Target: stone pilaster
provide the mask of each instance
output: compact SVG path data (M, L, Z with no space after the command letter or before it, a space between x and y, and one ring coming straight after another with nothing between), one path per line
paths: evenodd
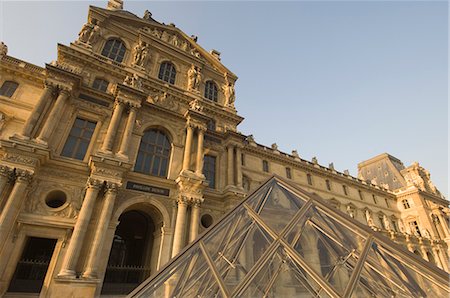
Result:
M193 127L188 124L186 128L187 130L186 140L183 161L182 171L186 171L189 170L190 162L191 151L193 136Z
M3 165L1 166L0 167L0 196L3 192L6 186L9 182L10 181L12 176L14 173L12 168L4 165ZM2 197L0 197L0 201L0 202L2 201Z
M48 117L44 124L44 125L39 135L36 140L40 143L47 144L49 138L51 134L54 130L60 119L64 108L68 99L70 96L70 90L66 89L61 89L54 105L50 112Z
M36 125L39 118L44 111L45 105L46 107L47 102L52 100L55 93L55 86L50 83L45 83L44 91L40 98L38 102L34 107L23 128L20 137L27 139L31 139L31 134Z
M70 278L75 278L76 276L75 268L77 263L86 232L99 191L103 184L103 181L89 178L87 184L87 188L84 200L71 238L66 252L61 270L57 277Z
M196 165L196 171L195 171L197 175L203 175L203 168L204 150L203 146L204 138L204 130L200 128L199 127L197 137L198 137L197 141L197 146Z
M16 169L16 179L12 190L7 200L4 208L0 216L0 248L4 245L11 230L19 213L26 194L26 189L30 183L32 178L33 174L32 172L26 170Z
M233 145L229 144L227 147L227 186L233 186L234 184L234 167L233 163L234 147Z
M189 242L191 242L197 238L198 234L199 225L200 217L200 206L203 200L197 199L198 200L193 200L191 206L191 221L190 225Z
M103 204L98 223L96 229L94 239L92 243L83 277L88 278L97 278L98 271L99 257L102 250L104 241L111 217L116 198L119 185L115 183L106 182L106 187Z
M111 153L115 139L118 127L120 123L122 116L124 108L124 102L121 100L117 99L115 103L113 114L107 130L107 131L101 150L104 152Z
M119 155L121 155L125 157L128 157L129 144L130 144L136 118L137 110L139 106L131 104L130 105L127 122L124 133L122 138L120 147L119 151Z
M180 252L184 245L184 236L186 221L187 208L188 204L188 200L185 196L180 196L177 202L178 206L177 216L176 221L175 228L173 245L172 250L172 257L176 255Z
M236 163L235 167L236 171L236 185L238 188L242 188L243 186L243 182L242 184L243 179L242 174L242 153L241 148L240 146L236 146Z

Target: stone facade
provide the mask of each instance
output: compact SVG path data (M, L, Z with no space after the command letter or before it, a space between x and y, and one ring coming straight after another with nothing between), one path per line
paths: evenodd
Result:
M0 94L0 295L13 295L13 281L20 279L17 269L31 243L37 239L54 239L42 277L40 295L44 297L88 297L128 292L122 275L123 288L112 288L114 278L122 278L114 270L137 273L139 282L157 270L261 183L274 174L287 177L304 189L320 196L336 207L447 271L448 250L450 242L448 224L448 202L431 182L429 173L417 163L405 168L399 160L386 153L359 164L359 178L336 171L332 165L324 167L314 158L311 162L301 159L295 150L290 154L280 152L274 143L270 148L256 143L253 137L243 135L236 130L242 119L234 107L234 83L238 78L220 62L220 55L217 51L207 52L197 44L196 37L190 37L173 25L166 25L156 22L147 11L142 19L122 9L122 1L110 1L107 9L90 7L87 23L82 26L78 39L68 46L58 44L58 59L42 68L7 55L6 45L1 45L1 70L0 85L14 81L18 86L11 95ZM143 235L133 235L135 243L141 243L139 263L123 261L133 257L122 255L120 264L112 263L113 254L128 251L117 247L125 243L117 231L142 215L147 226ZM93 126L88 137L78 135L73 144L68 141L74 135L77 121ZM149 132L166 137L169 143L167 148L158 143L144 146ZM152 169L146 169L147 160L139 161L141 151L150 148L162 159L151 159ZM206 155L211 161L206 170L204 162ZM104 277L112 280L107 286ZM81 131L86 134L88 129L83 126Z

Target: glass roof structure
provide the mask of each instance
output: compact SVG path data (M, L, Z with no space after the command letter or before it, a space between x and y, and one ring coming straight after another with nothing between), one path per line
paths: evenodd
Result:
M187 247L155 275L149 278L131 293L129 297L293 297L449 297L448 274L397 244L330 206L326 201L278 177L273 177L263 184L223 218Z

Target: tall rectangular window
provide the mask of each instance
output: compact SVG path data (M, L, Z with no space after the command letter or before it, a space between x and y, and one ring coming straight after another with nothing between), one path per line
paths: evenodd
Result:
M209 187L211 188L215 188L215 184L216 178L215 176L216 172L216 156L206 155L204 157L204 161L203 174L205 175L206 179L209 183Z
M348 190L346 185L342 185L343 191L345 195L348 195Z
M241 153L241 165L244 166L245 166L245 154L243 153Z
M387 207L389 208L390 206L389 202L387 198L385 198L385 202Z
M331 183L328 179L325 181L326 183L327 190L331 191Z
M64 156L80 160L84 159L94 131L96 126L96 122L93 122L79 118L76 119L67 139L63 149L61 155Z
M402 199L402 202L404 209L409 209L410 207L410 205L408 199L404 199L403 201Z
M292 177L291 168L287 167L286 168L286 176L288 179L292 179Z
M314 184L312 182L312 178L311 174L308 173L307 176L307 181L309 185L310 185Z
M264 173L265 172L269 172L269 165L267 160L263 160L262 163Z
M364 199L363 194L361 190L358 190L358 192L360 200L363 200Z
M372 193L372 197L374 204L377 204L377 199L375 195L373 194Z

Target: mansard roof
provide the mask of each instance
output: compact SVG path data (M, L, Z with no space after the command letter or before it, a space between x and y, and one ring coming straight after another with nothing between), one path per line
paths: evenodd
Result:
M210 229L191 244L160 271L141 284L128 297L353 297L447 297L450 293L448 274L338 210L332 208L324 199L305 191L279 177L272 177Z

